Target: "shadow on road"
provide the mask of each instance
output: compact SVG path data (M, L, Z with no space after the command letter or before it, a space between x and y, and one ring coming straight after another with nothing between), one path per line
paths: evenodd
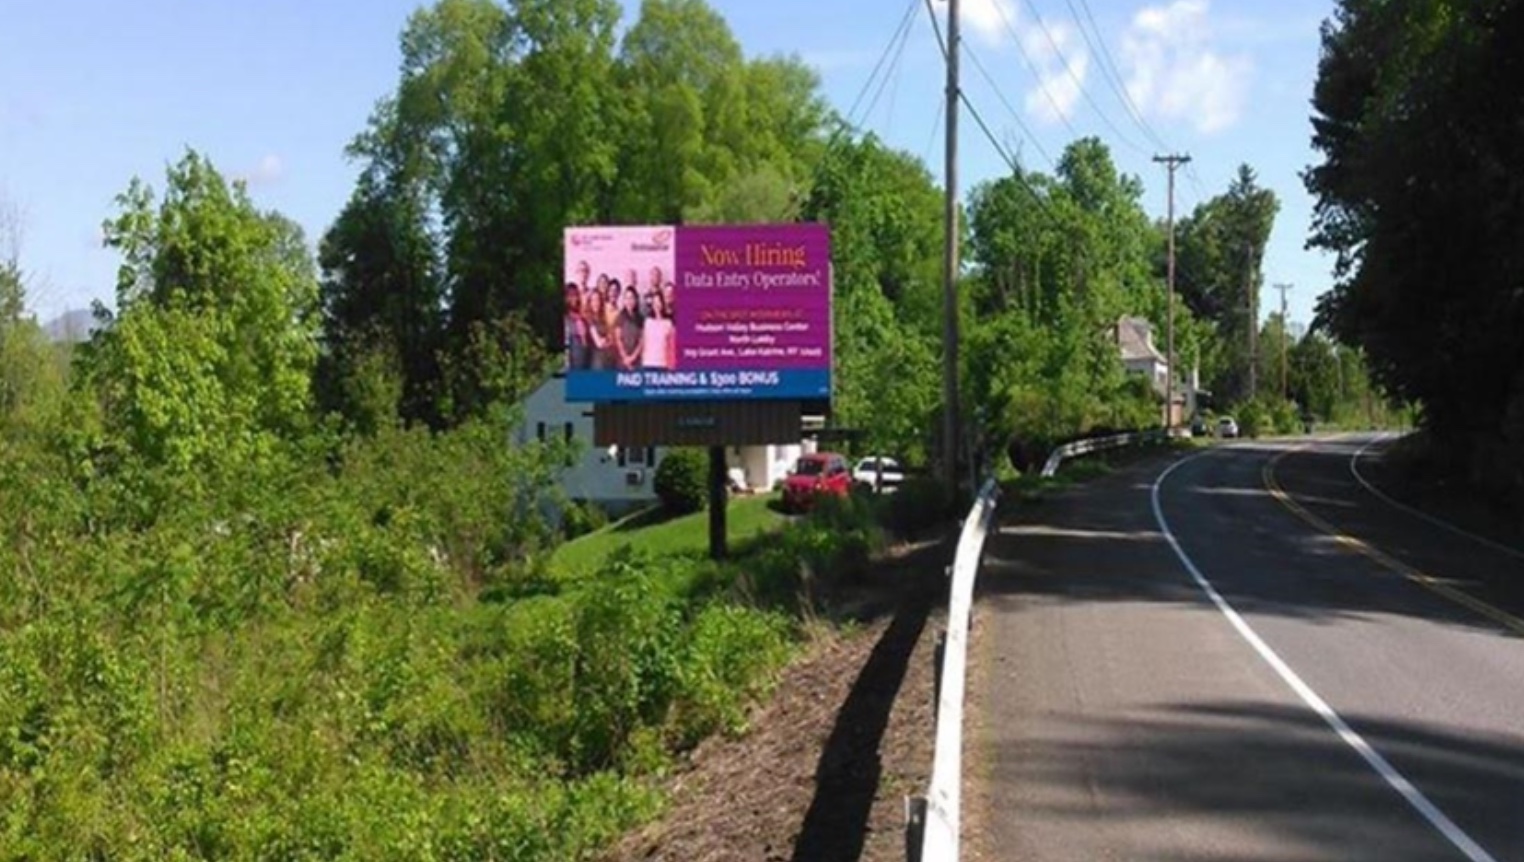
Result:
M1207 831L1219 829L1240 837L1243 848L1259 847L1253 858L1344 859L1412 859L1463 858L1318 718L1302 708L1239 702L1175 705L1103 720L1079 715L1054 717L1055 738L1021 740L998 753L998 761L1011 765L1007 780L1031 789L1022 818L1035 817L1060 829L1063 823L1096 824L1093 792L1097 779L1105 787L1108 820L1135 833L1139 822L1157 821L1163 834L1185 822ZM1387 721L1346 714L1349 724L1420 788L1437 807L1499 859L1518 859L1524 851L1524 822L1520 818L1517 791L1524 778L1524 739L1464 737L1417 723Z

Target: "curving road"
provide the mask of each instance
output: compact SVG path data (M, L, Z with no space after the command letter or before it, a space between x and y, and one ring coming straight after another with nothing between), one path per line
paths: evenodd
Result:
M1378 478L1369 436L1229 445L1179 460L1144 463L1044 502L1003 523L987 545L977 626L967 797L976 811L969 844L991 860L1524 860L1524 554L1508 545L1466 534L1386 499L1365 482Z

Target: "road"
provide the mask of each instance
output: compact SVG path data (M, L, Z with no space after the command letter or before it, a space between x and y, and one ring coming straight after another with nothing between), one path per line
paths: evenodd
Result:
M1352 438L1233 444L1182 459L1141 464L1043 502L1002 523L987 545L977 623L968 784L978 830L968 843L993 860L1524 860L1524 621L1508 579L1524 579L1524 556L1506 546L1482 542L1392 505L1361 484L1378 469L1367 459L1357 477L1350 460L1372 440Z

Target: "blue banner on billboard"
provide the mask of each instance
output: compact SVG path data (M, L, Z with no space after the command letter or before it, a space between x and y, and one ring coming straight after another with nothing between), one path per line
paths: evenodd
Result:
M566 397L568 401L606 402L611 401L755 398L812 400L829 398L831 393L830 371L822 369L794 369L790 370L717 370L695 371L639 370L619 372L583 372L566 376Z

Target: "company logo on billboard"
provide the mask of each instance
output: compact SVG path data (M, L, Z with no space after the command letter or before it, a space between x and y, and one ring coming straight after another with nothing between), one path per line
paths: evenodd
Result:
M600 245L614 240L614 236L608 233L586 232L572 232L569 241L572 246L578 248Z
M631 251L654 252L665 252L671 249L673 229L663 229L656 232L645 242L635 242L631 244Z

